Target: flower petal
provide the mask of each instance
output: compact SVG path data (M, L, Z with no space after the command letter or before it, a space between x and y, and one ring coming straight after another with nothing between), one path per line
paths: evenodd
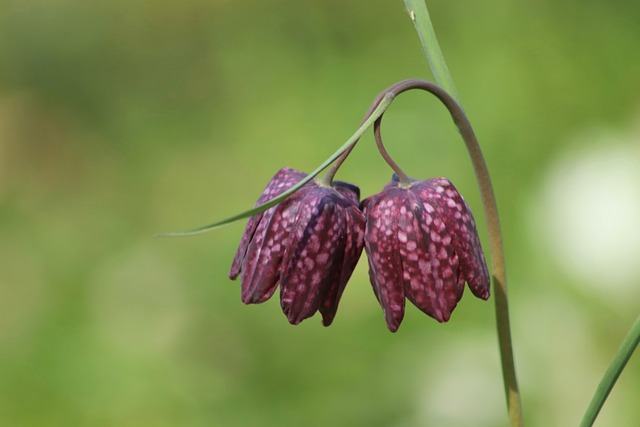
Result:
M396 231L399 211L397 207L401 201L401 196L385 192L363 201L363 210L366 217L365 244L369 265L369 274L373 288L383 310L388 329L393 332L397 331L404 316L404 297L402 265L402 261L398 252Z
M360 189L356 185L345 182L339 181L334 181L333 184L335 190L349 201L356 207L360 204Z
M274 209L273 214L263 216L249 245L246 256L242 264L242 301L247 304L254 303L262 303L271 297L280 278L280 270L282 259L289 242L291 230L298 214L299 204L291 203L291 199L288 199L270 209Z
M432 206L425 206L413 191L409 190L406 193L406 202L400 209L399 226L397 232L398 245L403 264L404 291L407 297L413 304L427 314L440 322L448 321L452 312L462 295L463 287L458 287L458 259L454 252L452 241L446 229L439 230L437 226L443 222L438 218L434 218L428 211L433 211Z
M336 314L339 302L346 285L354 270L360 257L364 244L364 233L365 223L364 216L357 206L348 206L344 208L346 224L346 240L344 248L344 258L341 265L336 265L336 269L337 277L330 279L321 304L320 303L319 310L323 317L323 326L330 326Z
M338 196L331 188L317 187L310 190L300 202L300 212L291 233L291 239L285 251L282 267L281 284L281 306L290 323L297 324L306 318L311 317L318 309L321 302L322 290L326 288L331 280L339 281L344 252L347 230L344 212L338 207L335 200Z
M282 168L273 176L253 207L258 206L276 197L294 185L305 177L305 173L289 168ZM255 215L250 218L246 226L236 253L233 260L229 275L230 279L235 279L241 272L249 244L254 237L258 225L263 217L273 215L276 207L273 207L268 210L260 214Z
M460 266L464 279L468 284L473 294L477 297L485 300L489 298L490 292L490 278L472 212L471 210L453 184L446 178L429 179L430 185L436 192L430 191L430 197L433 203L437 205L438 211L445 223L446 228L451 231L452 241L459 258Z

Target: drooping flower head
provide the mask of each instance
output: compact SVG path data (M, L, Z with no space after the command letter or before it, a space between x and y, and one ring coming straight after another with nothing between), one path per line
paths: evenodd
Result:
M397 330L404 316L405 297L425 313L442 323L448 321L452 312L461 298L466 281L475 297L487 300L490 292L490 279L471 210L451 182L444 177L422 181L412 180L409 185L401 185L396 176L379 194L363 200L362 207L366 218L365 247L369 262L369 275L375 293L383 309L388 328L393 332Z
M359 188L353 185L336 181L330 187L311 181L285 200L262 213L251 217L247 225L231 267L229 278L234 279L241 275L242 285L242 301L247 304L263 302L271 298L279 282L281 306L290 323L297 324L320 310L325 327L330 325L335 316L340 298L361 254L364 242L364 217L358 206L359 200ZM283 167L270 181L257 202L257 206L281 194L304 178L306 173Z

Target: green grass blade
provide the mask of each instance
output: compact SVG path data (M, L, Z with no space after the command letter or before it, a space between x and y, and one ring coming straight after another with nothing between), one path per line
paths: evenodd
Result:
M581 422L580 427L588 427L592 426L595 420L621 373L636 348L640 342L640 316L638 316L635 322L619 348L596 390Z

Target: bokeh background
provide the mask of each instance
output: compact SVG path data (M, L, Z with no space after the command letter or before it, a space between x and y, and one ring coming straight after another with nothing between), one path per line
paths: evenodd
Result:
M507 424L495 330L493 302L478 301L467 291L449 324L438 324L410 305L399 333L389 333L369 284L363 258L347 288L333 326L323 329L317 316L293 328L282 315L277 298L259 306L243 306L237 284L226 277L244 222L208 235L182 239L152 239L155 232L187 229L217 220L250 207L270 177L282 166L311 171L351 135L375 94L395 81L431 75L402 1L168 0L5 0L0 2L0 426L31 426L503 426ZM613 354L640 309L640 3L620 0L519 2L498 0L478 2L428 1L432 19L462 99L484 149L497 194L505 236L516 359L527 423L531 426L576 426ZM399 97L385 118L385 141L396 160L415 178L450 177L473 208L486 247L484 217L466 151L443 107L422 92ZM600 426L640 426L640 359L635 354L598 419ZM364 196L376 193L391 177L367 133L338 176L359 185Z

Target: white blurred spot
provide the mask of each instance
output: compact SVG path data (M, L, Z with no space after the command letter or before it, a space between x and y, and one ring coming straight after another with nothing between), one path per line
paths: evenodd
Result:
M614 135L601 135L589 141L582 137L580 143L584 148L575 149L562 156L551 169L541 194L536 203L538 236L565 273L580 281L580 286L589 286L592 290L605 294L610 293L612 286L626 294L637 288L640 281L640 148L637 143L637 138L622 140Z
M519 300L514 306L512 322L519 382L523 392L535 396L538 406L544 408L544 425L561 426L575 425L582 409L586 407L604 369L605 361L599 360L598 345L594 332L590 329L588 319L592 314L561 293L530 293L527 298ZM520 285L535 288L536 282L527 282ZM605 423L601 425L621 425ZM527 407L525 394L525 411Z

